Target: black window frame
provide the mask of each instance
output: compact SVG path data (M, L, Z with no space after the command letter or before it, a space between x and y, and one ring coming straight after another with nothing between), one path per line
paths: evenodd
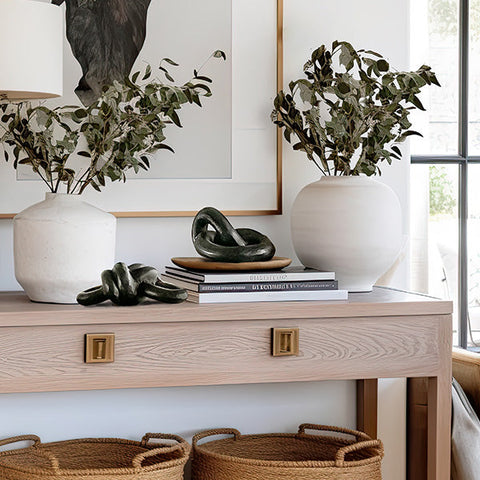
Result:
M468 151L469 115L468 107L469 93L469 42L470 38L469 25L470 6L468 0L459 0L459 22L458 26L459 36L459 102L458 125L458 155L411 155L411 164L441 165L450 164L456 164L459 170L458 181L458 203L459 235L458 250L459 254L458 265L458 346L468 348L469 317L468 306L468 251L467 247L468 235L468 170L469 164L480 164L480 156L470 156Z

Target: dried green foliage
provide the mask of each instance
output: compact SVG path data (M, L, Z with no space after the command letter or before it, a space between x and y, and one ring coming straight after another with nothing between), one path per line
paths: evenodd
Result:
M421 135L412 129L408 116L413 108L425 110L418 96L423 87L433 84L439 86L439 82L429 66L424 65L414 72L402 72L392 71L388 62L378 53L367 50L355 50L350 43L335 41L329 51L324 44L314 51L304 67L305 77L289 83L289 92L281 91L275 99L272 120L283 129L286 140L293 145L294 150L304 151L309 159L326 175L373 175L381 172L377 163L385 160L390 164L392 160L401 158L401 152L397 144L403 142L409 135Z
M148 170L150 166L149 155L161 149L174 150L165 143L166 135L165 129L169 125L182 126L178 111L186 104L195 104L202 107L201 98L212 96L209 84L213 81L195 70L193 79L178 87L166 66L179 66L173 61L165 57L160 64L159 69L169 82L164 82L153 76L152 67L148 64L143 72L136 72L130 77L105 88L101 97L89 107L67 106L50 109L43 105L33 107L28 103L10 104L6 103L0 104L1 120L0 126L4 131L0 137L6 161L13 155L15 169L20 164L30 165L34 172L40 176L52 192L58 192L61 185L65 185L68 193L81 193L90 186L97 190L106 185L106 179L113 181L126 180L126 171L133 170L136 174L140 169ZM85 168L77 173L68 161L77 156L85 158L88 163ZM216 51L210 57L227 59L222 51Z

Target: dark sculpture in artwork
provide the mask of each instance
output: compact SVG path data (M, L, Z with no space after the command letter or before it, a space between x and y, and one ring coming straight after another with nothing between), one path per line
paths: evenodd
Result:
M75 91L84 105L90 105L100 96L103 86L112 84L114 80L122 80L129 74L138 55L143 46L146 35L147 13L151 0L52 0L53 4L60 5L66 2L66 23L67 35L73 54L81 66L83 75Z
M200 255L216 261L223 262L241 263L246 262L268 261L275 255L275 247L269 238L257 231L251 229L245 228L234 229L226 217L218 210L212 207L206 207L199 211L194 219L192 227L192 238L195 249ZM214 231L208 229L209 225L213 227Z
M158 277L158 273L155 268L141 264L133 264L129 266L119 261L111 270L106 270L102 272L101 277L102 285L96 286L78 294L77 301L80 305L88 306L102 303L108 300L117 305L124 306L131 306L136 305L145 300L154 300L166 303L180 303L186 300L188 294L184 289L168 283L162 282Z

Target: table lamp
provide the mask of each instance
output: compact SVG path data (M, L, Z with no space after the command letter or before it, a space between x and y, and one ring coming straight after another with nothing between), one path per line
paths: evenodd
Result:
M0 19L2 20L0 30L0 99L13 101L51 98L61 96L63 87L63 12L60 7L47 3L29 0L0 0Z

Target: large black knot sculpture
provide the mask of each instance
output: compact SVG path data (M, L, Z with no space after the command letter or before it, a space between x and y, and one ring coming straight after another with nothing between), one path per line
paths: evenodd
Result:
M185 289L179 288L177 286L160 281L158 277L158 273L155 268L141 264L133 264L127 267L125 263L119 262L110 270L106 270L102 272L101 277L102 285L93 287L80 293L77 297L77 302L82 305L87 306L101 303L110 299L115 304L122 306L129 306L136 305L145 299L150 299L167 303L180 303L186 300L188 295Z
M234 229L226 217L219 211L212 207L206 207L199 211L194 219L192 227L192 238L195 249L200 255L219 262L240 263L246 262L267 261L271 259L275 253L275 247L268 237L255 230L244 228ZM208 229L209 226L213 227L214 231Z

